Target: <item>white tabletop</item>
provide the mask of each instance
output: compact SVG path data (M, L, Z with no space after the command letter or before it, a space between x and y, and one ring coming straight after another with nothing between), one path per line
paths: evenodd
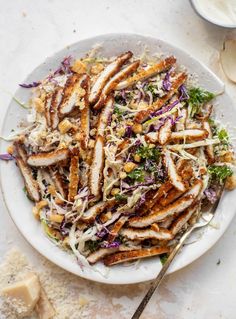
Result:
M0 50L1 54L0 63L0 87L1 107L0 126L3 121L4 115L11 97L4 90L14 93L18 84L22 82L29 72L39 64L48 56L68 45L81 39L104 33L119 32L128 32L154 36L165 40L187 51L207 65L222 78L233 98L236 99L236 93L235 86L227 82L218 64L218 55L225 37L236 36L236 32L231 31L214 26L204 21L195 14L187 0L76 0L43 0L39 1L25 0L6 1L0 0ZM147 309L143 318L174 319L186 319L216 318L230 319L235 318L236 308L235 298L236 294L236 221L235 218L225 234L213 248L191 265L167 277L159 290L154 296ZM94 318L103 319L113 318L128 319L141 298L148 285L142 284L129 287L104 286L99 284L91 284L86 288L89 295L97 299L97 309L104 309L94 314ZM0 259L11 246L18 246L31 260L36 260L38 255L22 237L11 220L1 200L0 207ZM85 285L85 281L80 281Z

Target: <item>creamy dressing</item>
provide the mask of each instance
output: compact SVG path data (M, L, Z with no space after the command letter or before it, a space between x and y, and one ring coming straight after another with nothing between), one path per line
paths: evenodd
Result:
M232 25L236 25L236 0L194 0L194 3L196 7L200 14L204 16L212 22L218 24Z

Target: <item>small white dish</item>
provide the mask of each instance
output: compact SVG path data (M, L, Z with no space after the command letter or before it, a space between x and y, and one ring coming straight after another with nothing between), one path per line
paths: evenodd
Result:
M0 162L0 174L1 188L6 205L11 216L15 224L26 239L34 248L48 259L59 266L79 276L95 281L110 284L128 284L141 282L153 279L161 268L161 264L158 258L151 258L129 266L117 265L108 269L101 263L97 265L85 267L82 270L73 256L62 250L48 239L41 228L40 223L32 216L32 203L27 199L23 190L23 183L22 178L16 166L13 162ZM145 48L148 48L151 54L161 52L167 55L172 54L176 56L179 64L185 65L190 73L196 73L199 78L200 85L209 90L215 92L221 92L225 89L223 83L205 66L185 52L163 41L150 37L133 34L107 34L80 41L62 50L51 57L46 59L45 62L38 67L22 82L27 83L39 80L46 76L50 70L56 69L64 57L70 55L77 57L81 57L97 43L102 43L102 55L107 56L115 56L125 51L130 50L137 54L141 54ZM171 273L186 266L198 258L211 248L222 235L230 223L236 211L235 206L235 192L230 192L225 194L216 214L213 227L209 226L202 234L196 233L198 240L190 239L194 243L185 246L172 265L168 272ZM27 111L19 106L13 101L11 101L4 122L1 134L3 136L8 136L12 129L15 129L20 120L25 117ZM216 113L221 119L223 123L236 123L236 113L231 100L226 93L217 98ZM21 101L26 102L30 95L30 90L19 88L14 95ZM2 141L0 147L0 152L5 154L8 143Z
M235 19L236 15L236 0L232 0L235 1L235 7L233 7L233 12L231 5L230 7L226 5L227 0L218 0L219 3L217 5L217 0L190 0L190 2L193 8L198 15L205 20L213 24L224 28L228 28L232 29L236 28L236 23L233 22L234 20L224 22L224 20L233 14ZM224 15L223 10L224 9L228 11ZM200 6L203 4L205 8ZM214 12L214 9L218 10Z

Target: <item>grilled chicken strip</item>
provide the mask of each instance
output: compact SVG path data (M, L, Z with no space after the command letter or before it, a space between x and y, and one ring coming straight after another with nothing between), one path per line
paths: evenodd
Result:
M143 81L147 79L156 75L157 74L169 69L170 68L174 65L176 61L175 57L171 56L170 56L151 67L147 69L141 71L124 81L119 83L116 87L116 90L120 90L131 86L138 82L139 81Z
M176 141L183 140L190 141L197 140L201 140L207 138L209 133L204 129L189 129L185 130L176 132L172 132L170 138L170 140L175 142Z
M81 109L80 114L80 134L81 138L80 140L80 144L83 150L86 150L88 146L89 139L90 123L90 111L88 99L89 83L89 78L90 77L86 76L84 77L84 81L82 85L86 92L84 98L84 107Z
M115 253L104 258L104 263L106 266L110 266L124 262L130 261L138 259L150 257L158 255L165 253L168 253L170 249L167 247L155 247L151 248L144 248L139 250L127 251Z
M171 118L167 118L163 126L160 128L158 136L158 140L161 145L162 145L166 144L169 139L171 135L172 120Z
M51 129L56 129L59 123L59 121L58 108L62 100L63 95L63 89L59 87L60 88L57 88L52 96L51 103L49 108L50 120L50 126L53 128Z
M87 259L90 264L94 264L98 261L104 258L104 257L114 253L120 250L118 249L120 248L116 247L114 248L101 248L91 254L87 257Z
M14 141L15 150L19 158L20 157L26 164L28 157L28 156L26 152L22 143L18 141L16 141L15 143Z
M44 109L44 114L48 128L49 127L51 126L51 124L50 110L52 99L52 94L48 94L45 100Z
M62 100L59 106L59 110L61 117L63 117L71 113L77 108L82 110L82 105L84 105L84 101L83 100L86 93L85 89L83 87L84 80L88 77L84 74L73 74L73 75L69 77L67 81L64 89L63 96Z
M180 86L184 83L187 78L187 75L184 73L182 73L178 75L172 84L171 90L164 96L156 101L150 106L145 110L142 110L136 114L135 119L136 122L141 123L145 121L151 114L161 108L164 104L170 100L175 93L177 93L178 90Z
M69 155L69 150L67 149L60 149L58 150L46 153L40 153L29 156L27 162L30 166L39 167L44 167L54 165L60 162L68 159Z
M33 177L31 168L20 158L19 157L15 159L20 170L24 180L26 189L28 195L31 200L37 202L40 200L40 196L38 184L37 183Z
M208 160L210 164L214 162L214 150L213 145L209 145L204 149L206 149L206 153ZM203 124L204 129L208 132L208 138L211 139L212 139L212 131L208 121L204 121Z
M114 240L118 235L121 229L128 219L128 216L121 216L114 224L108 236L108 241L110 242L114 241Z
M107 96L114 90L118 83L131 74L136 71L139 66L140 62L141 61L136 61L132 63L125 67L113 77L110 80L105 86L103 89L100 97L96 104L94 105L94 109L99 109L103 107L105 103Z
M102 188L103 180L103 173L105 157L104 146L104 135L105 129L109 120L109 118L112 112L113 104L113 98L109 97L107 101L105 106L100 115L99 121L97 129L97 135L95 145L93 152L92 165L91 163L89 178L89 185L91 194L97 198L101 195L100 194Z
M49 167L49 172L51 177L53 181L57 191L61 194L61 195L65 200L67 197L67 189L63 180L62 176L60 175L58 171L54 171L50 168Z
M172 236L171 232L165 229L159 229L159 231L155 231L152 229L139 229L127 228L123 228L122 230L121 228L120 234L126 238L130 239L131 240L141 240L150 239L167 240L171 240L173 236Z
M72 202L74 201L74 197L76 196L78 191L79 177L79 155L72 155L70 163L69 181L68 194L68 201Z
M129 51L119 56L112 62L102 71L93 85L90 92L89 98L89 102L93 105L97 102L105 85L109 81L111 77L117 73L121 68L132 56L132 52Z
M182 192L185 191L185 186L182 179L179 175L177 171L177 169L171 156L170 152L166 150L165 152L164 161L168 174L170 180L173 186L178 190Z
M173 203L162 209L155 209L155 207L152 209L150 215L149 215L142 217L135 217L130 219L129 222L129 226L134 227L140 228L148 226L156 222L159 222L165 219L166 217L171 216L178 214L186 209L191 205L192 205L194 201L197 197L202 187L202 181L198 180L195 181L195 182L188 192L187 192Z
M196 210L198 206L196 204L191 207L190 207L183 213L179 216L177 220L175 220L171 226L171 228L170 230L174 237L177 234L188 221Z
M105 158L104 157L104 138L100 136L98 136L98 137L95 144L92 163L90 168L89 179L89 186L91 194L95 196L97 198L99 198L101 192L103 180L103 171Z
M105 209L113 205L115 202L111 200L106 202L101 201L97 203L93 206L88 209L88 210L84 212L83 217L82 215L81 220L85 222L89 222L89 223L94 221L96 217L97 216L102 213Z

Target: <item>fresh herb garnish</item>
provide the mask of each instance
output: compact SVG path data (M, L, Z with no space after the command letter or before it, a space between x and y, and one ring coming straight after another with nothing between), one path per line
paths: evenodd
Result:
M233 175L233 171L232 170L229 166L225 165L221 166L212 165L208 167L208 172L211 174L212 178L216 179L217 180L221 183L228 177Z
M154 98L158 96L158 86L157 84L149 83L148 83L145 88L145 91L149 91L153 96Z
M87 248L92 252L96 251L99 247L99 242L97 241L88 240L85 245L86 245L86 249Z
M202 106L206 103L213 99L215 96L214 94L210 92L197 87L196 87L189 89L188 93L189 97L188 103L190 108L190 116L193 117L200 112Z
M143 168L143 167L139 167L133 170L129 173L126 175L131 179L135 181L142 182L144 181L144 179L145 174Z
M141 146L137 149L136 154L138 154L141 158L142 159L158 160L160 155L161 154L159 149L155 148L150 148L147 146L143 146L143 145Z
M123 201L127 199L127 196L123 194L116 194L115 197L116 200L119 201Z
M121 119L124 112L116 105L114 108L114 114L116 114L117 115L118 119Z
M224 143L225 145L227 144L228 146L229 141L229 137L228 132L224 129L220 129L222 130L219 130L217 134L220 141Z
M168 255L167 254L163 254L159 256L160 260L162 264L163 265L164 265L168 258Z

